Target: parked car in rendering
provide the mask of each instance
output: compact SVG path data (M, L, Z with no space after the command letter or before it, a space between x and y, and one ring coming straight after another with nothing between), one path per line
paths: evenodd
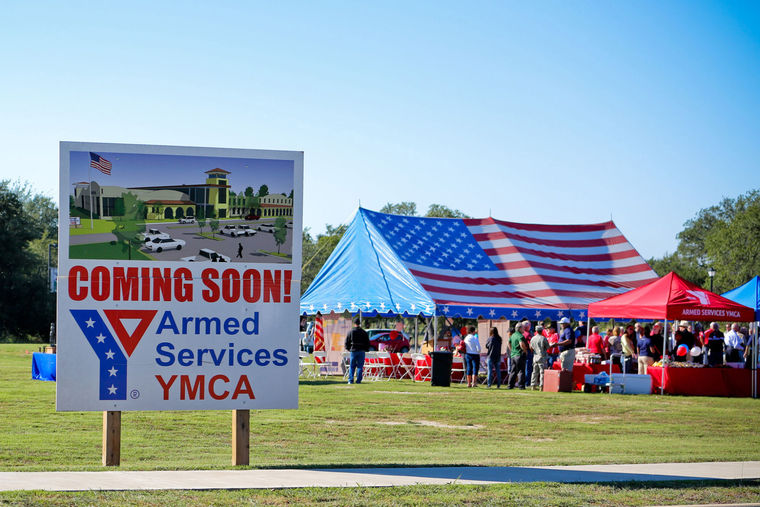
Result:
M370 350L385 350L394 353L405 353L409 351L410 345L410 341L408 336L404 332L391 329L367 329L370 340Z
M195 217L190 216L188 217L184 217L179 219L179 223L182 224L194 224L195 222Z
M271 224L260 224L257 228L258 231L267 232L271 233L274 232L274 226Z
M147 243L151 242L157 239L166 239L170 238L170 235L166 233L162 233L162 232L155 228L149 228L146 232L142 233L143 241Z
M235 225L225 225L219 232L219 233L224 235L228 235L232 237L236 237L238 235L237 228Z
M170 238L158 238L146 243L146 247L150 250L154 251L159 253L165 250L180 250L184 247L186 243L184 240Z
M260 213L257 214L251 213L244 217L245 220L257 220L261 217Z
M237 226L238 232L239 235L252 236L256 234L256 230L252 229L250 225L242 224Z
M226 256L207 248L199 249L199 253L195 256L186 257L179 259L187 262L230 262L230 257Z

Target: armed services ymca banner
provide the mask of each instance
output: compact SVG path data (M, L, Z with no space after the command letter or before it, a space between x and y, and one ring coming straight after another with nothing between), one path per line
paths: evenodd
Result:
M298 338L301 249L303 153L297 152L64 142L61 146L58 318L57 410L65 411L298 408Z

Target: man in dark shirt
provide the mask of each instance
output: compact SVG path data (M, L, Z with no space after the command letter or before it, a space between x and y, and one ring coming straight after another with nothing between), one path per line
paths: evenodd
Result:
M710 366L720 365L724 363L724 336L716 322L710 323L710 328L706 334L708 354L707 360Z
M365 358L365 353L370 349L369 337L367 333L361 326L361 321L358 316L354 321L355 326L347 335L345 341L345 350L350 351L350 362L348 384L353 384L354 380L354 374L356 371L356 384L361 383L363 375L363 369Z
M569 318L563 317L559 322L561 329L559 340L557 344L559 346L560 354L559 359L563 370L572 371L575 358L575 335L572 330Z

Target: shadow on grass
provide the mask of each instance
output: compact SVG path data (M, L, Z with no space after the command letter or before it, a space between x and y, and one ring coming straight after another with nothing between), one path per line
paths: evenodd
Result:
M499 467L447 466L424 466L404 464L388 464L382 467L370 467L360 464L333 464L335 465L301 467L309 470L333 473L396 476L435 479L448 479L454 481L481 481L489 483L541 482L550 483L586 483L613 484L617 487L632 489L683 488L686 483L703 486L730 487L738 485L747 485L760 486L760 479L725 479L703 476L683 476L652 473L612 472L559 469L535 467ZM291 467L266 467L274 469L286 469Z

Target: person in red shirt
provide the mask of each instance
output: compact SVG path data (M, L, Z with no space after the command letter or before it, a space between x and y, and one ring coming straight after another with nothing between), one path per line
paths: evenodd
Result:
M551 369L554 362L558 359L559 353L559 349L556 344L559 340L559 336L556 331L552 323L550 323L543 331L544 336L546 336L548 341L551 346L547 349L548 361L547 369Z
M603 359L606 357L603 337L599 334L599 330L598 326L594 326L591 331L591 335L588 337L587 346L588 351L593 354L599 354Z

